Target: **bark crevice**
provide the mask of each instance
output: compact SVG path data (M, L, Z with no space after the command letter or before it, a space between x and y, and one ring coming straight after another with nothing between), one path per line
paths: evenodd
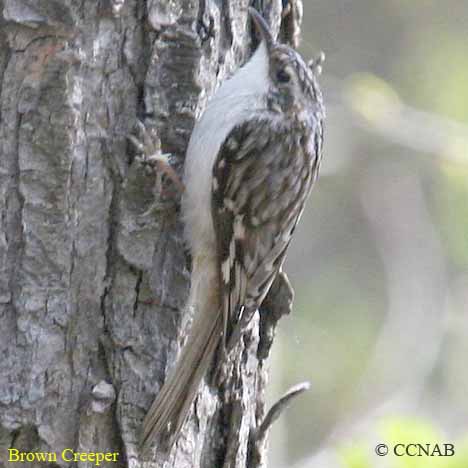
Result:
M79 451L119 451L122 457L112 467L143 466L137 449L143 417L179 352L188 312L184 310L190 279L190 260L185 245L177 198L168 204L168 184L140 166L126 138L134 130L137 117L152 122L160 137L163 152L170 152L180 175L193 124L220 81L226 79L250 54L252 43L246 0L189 2L180 0L170 2L127 0L118 12L91 0L55 2L0 1L0 324L6 338L0 341L0 467L4 466L3 450L9 447L58 452L69 447ZM221 390L204 383L183 433L169 459L178 468L219 466L237 468L246 467L249 435L263 413L264 365L272 340L275 319L257 316L229 364L232 373ZM281 11L280 2L266 2L270 22L279 30ZM162 467L166 461L157 457L144 466ZM63 460L42 466L66 466ZM279 310L271 315L278 318L286 312Z

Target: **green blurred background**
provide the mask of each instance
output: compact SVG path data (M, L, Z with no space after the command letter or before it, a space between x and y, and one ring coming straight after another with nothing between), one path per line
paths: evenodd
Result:
M326 139L321 177L313 192L285 266L296 289L295 313L281 322L272 360L270 403L279 397L289 386L306 379L311 382L311 391L300 397L275 425L270 438L270 467L319 468L468 468L468 0L304 0L304 18L301 51L307 58L324 49L327 57L321 81L327 105ZM375 444L380 443L454 443L456 452L454 458L375 456Z

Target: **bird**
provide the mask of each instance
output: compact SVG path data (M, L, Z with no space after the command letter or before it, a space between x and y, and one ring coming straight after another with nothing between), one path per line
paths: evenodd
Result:
M261 40L251 58L215 91L200 119L195 123L186 152L183 181L185 188L182 198L182 212L186 236L192 259L191 284L187 307L193 310L194 317L186 342L175 365L153 402L144 420L140 448L145 452L164 437L170 447L176 439L188 414L202 380L215 359L218 347L229 350L239 338L251 318L261 304L282 267L286 253L312 187L318 175L322 157L324 109L323 99L317 80L317 62L306 63L299 53L287 45L276 42L265 19L251 6L249 12Z

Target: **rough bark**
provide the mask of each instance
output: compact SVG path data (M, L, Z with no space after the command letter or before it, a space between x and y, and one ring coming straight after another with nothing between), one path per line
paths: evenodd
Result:
M140 466L137 445L143 415L176 358L184 321L183 307L188 290L190 261L184 248L181 223L176 206L167 199L168 182L160 183L137 162L126 137L132 132L137 118L150 117L161 138L163 151L173 153L180 169L193 123L219 82L227 77L247 59L254 44L247 14L248 0L152 0L144 1L4 0L0 4L0 352L0 466L7 466L6 451L10 446L25 451L59 452L68 447L80 452L120 452L119 461L100 466ZM181 438L169 457L170 467L232 467L259 466L264 463L257 446L255 460L248 458L255 431L263 416L264 367L274 326L258 318L245 338L243 351L233 364L231 378L221 389L204 386ZM274 29L279 30L284 2L273 0L259 3ZM27 467L67 466L59 457L57 463L27 463ZM290 308L290 296L274 315L275 319ZM157 454L149 466L163 466L166 462ZM286 15L287 33L294 22ZM82 461L77 466L94 466Z

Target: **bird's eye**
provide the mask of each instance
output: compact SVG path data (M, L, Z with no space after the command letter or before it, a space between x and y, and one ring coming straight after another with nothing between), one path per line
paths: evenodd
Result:
M287 83L289 82L291 78L289 74L283 69L281 69L277 72L276 77L279 83Z

